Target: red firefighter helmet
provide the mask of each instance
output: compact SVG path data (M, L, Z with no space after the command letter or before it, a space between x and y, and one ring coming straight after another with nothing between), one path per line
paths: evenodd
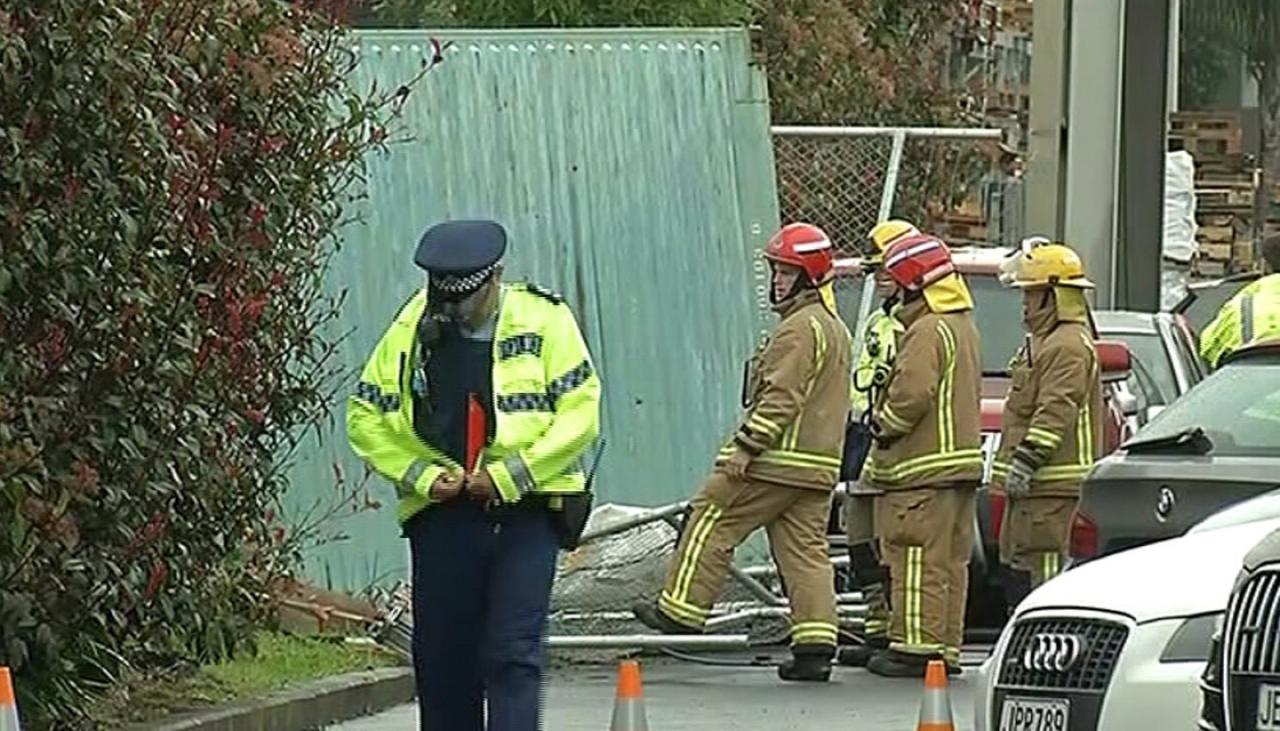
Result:
M955 271L949 248L938 238L927 235L916 235L902 238L895 242L885 251L885 270L898 286L907 291L920 291Z
M826 280L833 270L833 249L830 239L824 231L818 227L808 223L791 223L783 227L769 240L764 253L765 258L771 261L787 264L802 268L812 284L819 284Z

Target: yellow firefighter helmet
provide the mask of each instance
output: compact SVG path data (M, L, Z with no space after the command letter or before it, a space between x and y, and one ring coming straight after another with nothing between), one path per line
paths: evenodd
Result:
M866 258L869 263L878 264L882 262L884 253L892 243L908 236L918 236L920 232L915 225L901 219L890 219L877 224L868 234L869 244L866 253Z
M1069 247L1059 243L1039 245L1022 254L1017 270L1014 286L1025 289L1044 287L1068 287L1080 289L1090 289L1095 286L1085 275L1083 264L1078 254Z

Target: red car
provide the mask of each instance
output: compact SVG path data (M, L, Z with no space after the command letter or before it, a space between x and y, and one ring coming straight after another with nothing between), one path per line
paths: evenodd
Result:
M983 361L982 409L983 448L986 459L983 485L979 492L976 538L970 569L969 624L973 627L998 627L1003 625L1007 613L998 571L998 541L1004 502L1002 497L992 495L988 489L992 463L999 448L1004 405L1010 382L1009 363L1024 340L1021 291L1004 286L998 279L999 266L1010 252L1007 248L971 248L953 249L953 259L973 295ZM1116 384L1129 378L1131 352L1123 342L1098 340L1097 345L1102 365L1107 415L1104 431L1103 455L1112 452L1128 437L1129 425L1118 397ZM862 286L860 261L856 259L837 260L837 275L856 279L841 288L842 307L849 322L854 322Z

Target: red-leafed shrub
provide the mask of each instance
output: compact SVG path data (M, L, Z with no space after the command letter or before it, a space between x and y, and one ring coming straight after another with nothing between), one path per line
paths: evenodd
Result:
M274 0L0 0L0 665L13 666L26 721L72 727L92 693L111 685L130 667L225 657L246 639L272 583L296 565L296 549L274 518L289 454L331 399L333 342L323 334L339 303L320 288L343 212L368 151L387 142L383 126L407 87L376 97L349 88L345 79L354 61L332 16Z

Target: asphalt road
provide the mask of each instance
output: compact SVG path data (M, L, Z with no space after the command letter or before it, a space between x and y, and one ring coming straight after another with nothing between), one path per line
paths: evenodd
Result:
M666 731L722 731L733 728L778 731L830 729L879 729L907 731L916 728L923 681L882 679L861 670L838 668L830 684L782 684L772 668L737 668L713 667L665 659L648 658L642 664L647 722L651 729ZM549 678L547 708L544 727L556 731L598 731L609 727L613 702L615 677L613 668L586 667L554 671ZM416 728L416 707L404 707L373 717L332 727L333 731L407 731ZM973 729L972 692L970 684L977 681L970 667L965 674L949 681L955 727L961 731ZM981 654L966 657L966 665L981 658Z

